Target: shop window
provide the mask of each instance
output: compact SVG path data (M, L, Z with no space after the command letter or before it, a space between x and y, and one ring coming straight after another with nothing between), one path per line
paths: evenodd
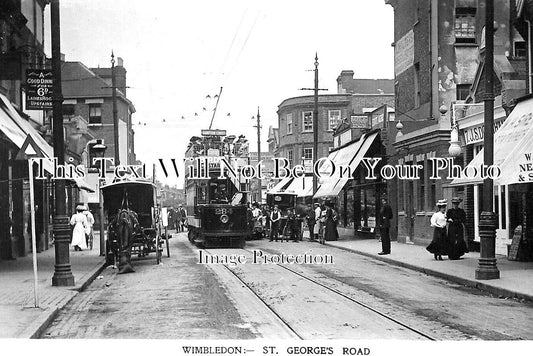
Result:
M293 132L293 122L292 113L286 115L288 116L286 117L287 121L287 134L292 134Z
M102 109L101 104L90 104L89 107L89 124L102 124Z
M329 110L328 113L328 131L332 131L336 129L341 119L341 110Z
M302 113L302 132L312 132L313 130L313 114L311 111L307 111Z
M456 43L476 43L475 32L475 20L476 8L460 7L462 8L456 8L455 24L454 28L455 38Z

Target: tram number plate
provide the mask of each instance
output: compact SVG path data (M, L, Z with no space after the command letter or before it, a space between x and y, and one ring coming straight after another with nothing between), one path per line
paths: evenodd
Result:
M215 214L218 215L226 215L230 213L231 213L230 209L224 208L216 208L215 210Z

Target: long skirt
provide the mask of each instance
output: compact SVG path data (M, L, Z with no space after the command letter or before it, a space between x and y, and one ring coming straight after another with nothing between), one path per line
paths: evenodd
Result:
M430 253L438 255L447 255L448 253L447 239L446 228L441 228L435 227L433 237L433 239L430 244L426 248Z
M458 259L464 254L468 251L466 243L464 239L464 228L462 223L450 223L448 230L448 255L449 259Z
M86 249L87 247L86 243L85 236L86 231L81 222L77 222L73 230L71 246L77 246L83 249Z

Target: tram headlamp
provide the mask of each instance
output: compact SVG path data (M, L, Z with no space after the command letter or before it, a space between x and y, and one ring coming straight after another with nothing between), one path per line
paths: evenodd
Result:
M225 224L229 221L229 217L228 216L224 214L225 215L221 215L220 217L220 221L224 224Z

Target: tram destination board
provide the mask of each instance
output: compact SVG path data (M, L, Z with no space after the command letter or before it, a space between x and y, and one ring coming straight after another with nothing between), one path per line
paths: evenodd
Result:
M26 89L27 87L26 106L26 110L39 110L52 109L52 94L53 78L52 71L47 69L30 69L26 71Z
M214 129L204 129L202 130L201 131L201 135L204 136L226 136L226 130Z

